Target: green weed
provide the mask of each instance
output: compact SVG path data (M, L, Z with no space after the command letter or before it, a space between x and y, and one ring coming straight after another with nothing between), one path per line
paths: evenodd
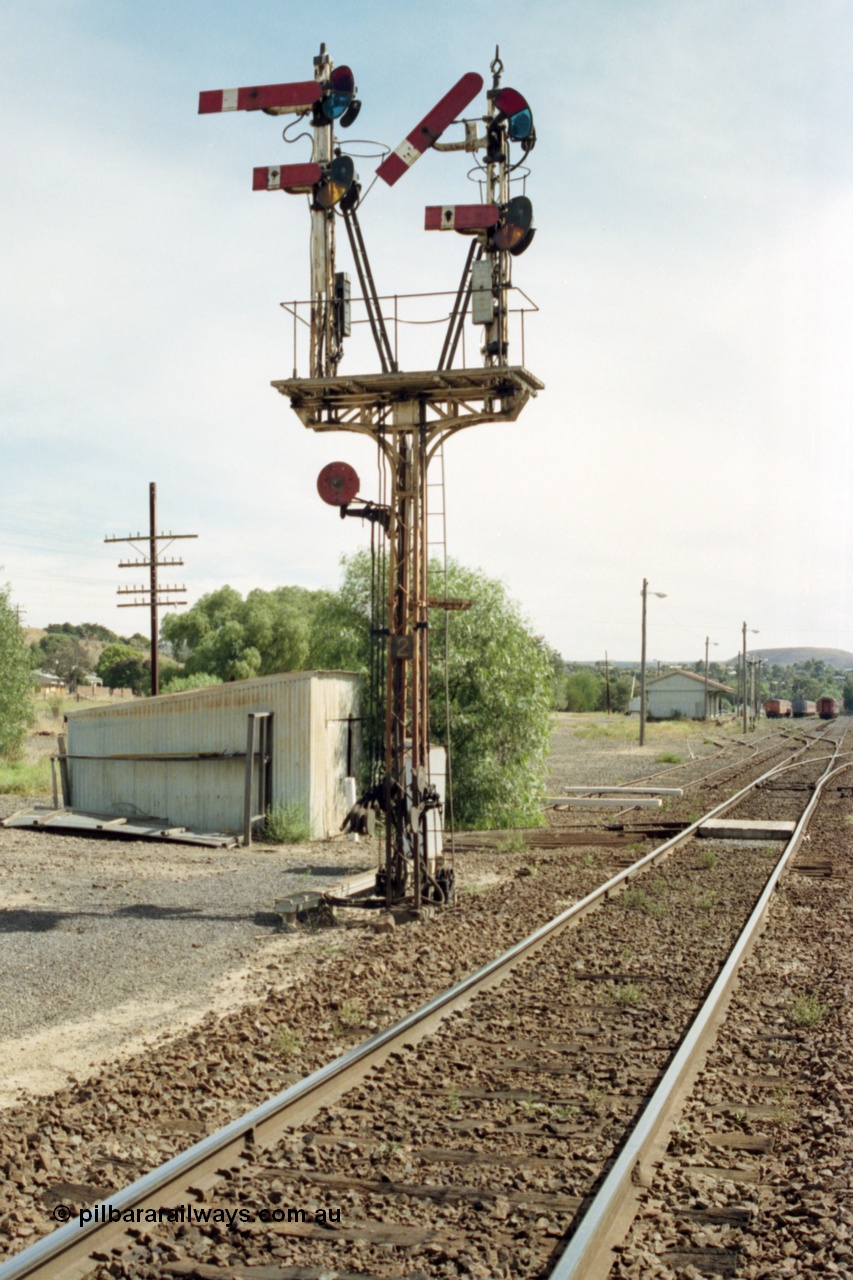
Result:
M301 1033L296 1029L280 1026L274 1033L272 1039L272 1047L283 1059L287 1060L294 1056L301 1047L302 1039Z
M683 757L675 752L663 752L655 756L655 763L679 764L684 763Z
M647 894L641 889L626 889L622 895L622 905L627 910L645 910L647 905Z
M715 891L711 890L702 895L697 902L697 908L701 910L709 911L713 909L717 902L717 895Z
M270 843L293 843L309 841L311 834L311 828L302 803L298 801L282 802L268 810L263 831L263 839Z
M341 1029L348 1031L360 1029L364 1026L366 1019L363 1011L355 1001L344 1000L337 1013L338 1022Z
M711 850L705 850L699 855L698 862L698 866L703 869L711 870L716 866L717 860L717 855L715 851Z
M22 761L0 760L0 794L30 796L45 796L51 794L52 789L50 759L46 756L33 763Z
M519 831L515 831L508 834L499 846L499 852L504 853L522 853L527 850L528 845L523 832Z
M642 993L640 987L631 982L619 984L612 988L610 994L613 1001L619 1005L630 1006L634 1006L640 1003L642 999Z
M802 995L795 1000L789 1008L787 1013L788 1021L794 1026L801 1028L811 1027L822 1021L828 1011L828 1006L820 1003L814 995Z

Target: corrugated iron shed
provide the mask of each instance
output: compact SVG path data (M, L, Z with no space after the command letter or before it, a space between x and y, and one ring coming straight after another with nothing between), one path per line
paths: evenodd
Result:
M121 816L160 814L168 823L198 830L241 831L243 824L248 713L272 713L272 804L292 803L301 807L315 839L336 834L346 811L343 781L349 769L357 771L359 760L359 676L340 672L292 672L72 712L68 717L67 747L71 805L84 811Z

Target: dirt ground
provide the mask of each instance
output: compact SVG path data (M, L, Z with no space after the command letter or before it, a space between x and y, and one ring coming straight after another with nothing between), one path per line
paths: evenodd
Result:
M38 831L0 828L0 931L4 936L4 963L0 977L0 1106L10 1103L24 1092L45 1093L175 1031L196 1025L210 1012L222 1013L264 995L270 970L286 956L293 981L298 982L300 965L326 943L323 935L284 935L272 907L276 899L298 891L325 889L377 864L377 851L367 842L354 843L345 838L311 844L214 850L174 844L85 838ZM637 719L559 714L555 721L548 787L554 795L565 785L617 783L668 767L664 755L686 761L714 751L735 730L680 723L650 725L645 747L636 746ZM457 877L462 889L472 891L513 873L510 860L487 852L458 854ZM0 797L0 819L28 806L26 797ZM360 917L342 932L343 944L369 926Z

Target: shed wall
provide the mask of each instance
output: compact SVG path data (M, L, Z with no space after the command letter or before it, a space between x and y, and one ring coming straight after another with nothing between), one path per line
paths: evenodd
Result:
M231 831L242 830L245 759L167 762L102 759L122 753L161 755L202 752L245 752L248 711L273 711L272 804L287 802L301 804L315 838L335 833L344 815L343 771L346 767L346 716L357 715L358 677L345 673L297 673L277 675L72 713L67 723L72 805L79 809L115 815L146 814L195 829ZM102 757L88 761L74 756Z

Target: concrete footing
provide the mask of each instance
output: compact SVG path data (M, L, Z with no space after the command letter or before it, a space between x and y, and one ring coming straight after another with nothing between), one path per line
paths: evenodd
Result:
M707 820L698 829L698 836L707 838L749 840L776 840L787 841L793 834L796 824L792 821L740 820L725 818Z

